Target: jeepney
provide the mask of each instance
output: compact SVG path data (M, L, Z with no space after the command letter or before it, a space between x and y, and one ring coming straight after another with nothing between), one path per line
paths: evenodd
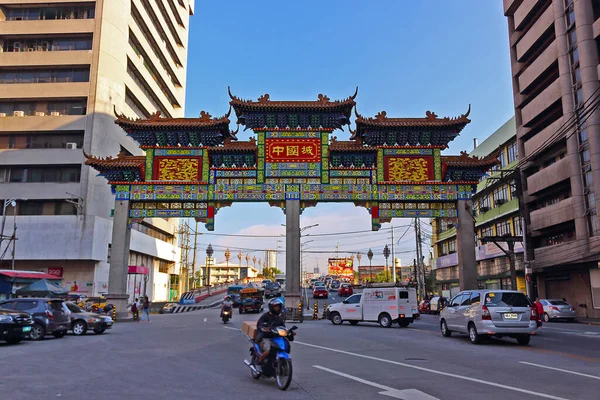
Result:
M264 291L261 289L253 287L248 287L240 290L240 300L239 313L242 314L245 312L254 312L258 313L264 310L264 301L263 299Z

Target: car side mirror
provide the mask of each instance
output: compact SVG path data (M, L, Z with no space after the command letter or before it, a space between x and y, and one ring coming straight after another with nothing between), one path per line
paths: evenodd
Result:
M349 303L348 300L344 300L343 303L344 304L348 304Z

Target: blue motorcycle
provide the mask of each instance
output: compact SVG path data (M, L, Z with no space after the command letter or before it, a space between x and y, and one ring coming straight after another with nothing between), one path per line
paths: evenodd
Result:
M272 341L274 350L267 358L262 367L262 371L257 370L256 367L262 354L259 343L254 340L250 339L252 345L250 352L252 361L244 360L244 363L251 369L251 373L254 379L259 379L261 376L267 378L274 377L280 390L286 390L289 386L292 380L292 360L290 356L291 347L290 342L294 340L294 332L298 326L294 326L290 329L283 327L279 327L271 329L272 337L268 338Z

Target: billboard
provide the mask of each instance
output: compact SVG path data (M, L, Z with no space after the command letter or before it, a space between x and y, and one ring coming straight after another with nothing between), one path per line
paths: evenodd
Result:
M351 258L328 258L328 274L333 276L344 277L353 279L354 275L353 262Z

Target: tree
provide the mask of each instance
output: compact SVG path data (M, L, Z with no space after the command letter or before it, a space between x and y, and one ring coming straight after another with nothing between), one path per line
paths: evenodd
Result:
M376 275L374 282L378 283L382 283L391 282L392 278L392 274L388 271L386 271L384 270Z
M425 284L426 292L427 294L431 293L433 294L437 292L438 283L436 277L435 271L432 270L430 273L425 275Z
M274 267L272 268L264 268L263 270L263 274L265 278L266 279L270 279L274 280L276 274L280 274L283 272Z

